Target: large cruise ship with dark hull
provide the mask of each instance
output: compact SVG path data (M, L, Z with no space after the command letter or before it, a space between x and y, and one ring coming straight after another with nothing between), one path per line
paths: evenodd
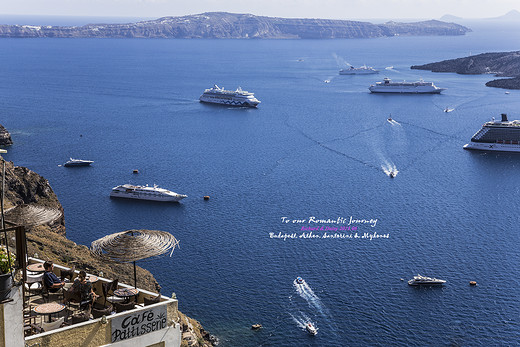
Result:
M508 121L506 114L502 114L500 122L494 119L483 124L482 128L474 134L469 143L463 146L464 149L491 151L520 152L520 121L518 120Z
M422 80L415 82L393 82L388 78L384 78L384 80L380 82L377 82L369 87L370 92L375 93L384 93L425 94L440 94L445 88L440 88L434 85L433 82L426 82Z

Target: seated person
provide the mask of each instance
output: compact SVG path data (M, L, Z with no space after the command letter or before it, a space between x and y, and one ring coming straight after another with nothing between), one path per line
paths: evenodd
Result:
M47 261L44 263L44 267L45 271L43 276L43 280L45 283L50 292L55 293L65 285L65 282L61 281L53 272L53 270L54 266L52 261Z
M86 274L84 270L80 271L78 276L75 280L70 290L76 292L80 294L82 304L92 304L99 296L93 291L91 282L86 280Z

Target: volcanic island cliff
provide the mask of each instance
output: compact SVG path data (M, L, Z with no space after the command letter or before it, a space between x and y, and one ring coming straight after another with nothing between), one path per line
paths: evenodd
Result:
M472 30L461 25L434 20L409 23L400 23L391 21L383 24L373 24L368 22L341 20L265 17L248 14L238 14L222 12L213 12L179 17L163 17L158 19L124 24L90 24L82 26L47 26L25 25L0 25L0 37L21 38L169 38L242 39L320 39L371 38L399 36L463 35Z
M411 69L428 70L435 72L454 72L460 74L492 74L498 77L510 77L497 79L487 82L485 86L509 89L520 89L520 51L507 52L485 53L462 58L452 59L428 64L411 66Z
M15 166L12 162L6 162L5 193L4 203L6 211L6 221L19 218L25 218L24 223L15 223L26 225L27 249L29 255L67 266L75 265L76 269L97 275L103 272L103 277L113 279L118 278L120 282L133 283L133 264L123 264L101 260L92 254L87 246L77 244L66 238L64 211L62 206L48 181L44 178L26 167ZM203 329L199 322L179 312L183 335L181 346L213 346L217 340ZM137 275L139 279L139 287L155 292L158 283L150 272L137 266ZM28 213L21 217L17 214L12 214L15 209L27 208ZM40 225L38 221L46 221Z

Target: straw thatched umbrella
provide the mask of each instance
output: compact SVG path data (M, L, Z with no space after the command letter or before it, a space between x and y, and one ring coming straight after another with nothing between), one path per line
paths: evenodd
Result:
M152 257L156 257L170 251L170 257L179 242L172 234L163 231L151 230L129 230L122 232L111 234L92 242L91 249L94 253L100 256L105 256L117 262L124 263L128 263L133 262L134 266L134 285L137 289L136 261Z

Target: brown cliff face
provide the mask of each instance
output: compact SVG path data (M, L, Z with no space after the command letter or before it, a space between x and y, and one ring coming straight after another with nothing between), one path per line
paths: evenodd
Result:
M0 146L6 146L11 145L13 144L10 133L8 132L6 128L1 125L0 126Z

